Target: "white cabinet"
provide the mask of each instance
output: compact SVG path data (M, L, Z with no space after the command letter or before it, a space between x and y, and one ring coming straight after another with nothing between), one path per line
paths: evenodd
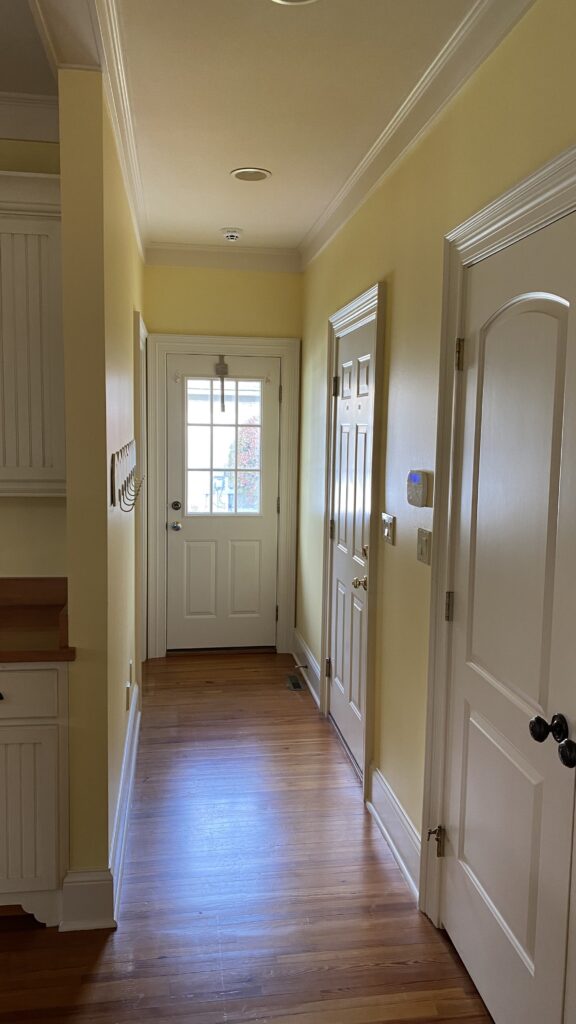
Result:
M10 664L0 664L0 821L0 905L21 905L46 924L58 924L61 918L61 895L63 879L68 865L67 668L64 664L32 663Z
M59 179L55 176L0 173L0 378L2 382L2 399L0 403L0 495L56 495L65 493L64 380L61 316L60 225Z

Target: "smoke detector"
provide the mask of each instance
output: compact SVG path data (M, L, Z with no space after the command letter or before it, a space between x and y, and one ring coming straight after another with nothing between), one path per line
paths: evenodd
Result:
M234 227L226 227L221 229L220 228L221 233L228 242L234 242L238 241L242 233L242 229Z
M260 181L270 178L272 172L264 168L254 167L240 167L231 171L230 174L238 180L251 182Z

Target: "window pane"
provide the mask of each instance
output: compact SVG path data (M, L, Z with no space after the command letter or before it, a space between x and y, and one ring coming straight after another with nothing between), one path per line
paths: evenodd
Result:
M236 421L236 381L225 380L225 409L222 413L221 406L221 384L220 380L213 380L213 422L216 424L234 424Z
M237 465L239 469L260 469L260 435L261 431L260 427L244 426L238 429Z
M238 423L243 424L261 424L261 381L238 381Z
M244 513L260 513L260 473L254 472L238 472L237 477L237 511Z
M213 459L212 464L215 469L221 469L234 468L235 464L236 440L236 432L234 427L213 427Z
M187 474L187 488L186 515L205 514L210 514L210 472L189 472Z
M219 472L215 471L212 475L213 483L213 513L218 514L230 514L235 512L234 492L235 476L234 472Z
M209 380L203 380L187 379L187 420L189 424L195 424L210 423L210 397L211 393Z
M209 426L188 426L187 469L210 469L210 435L211 431Z

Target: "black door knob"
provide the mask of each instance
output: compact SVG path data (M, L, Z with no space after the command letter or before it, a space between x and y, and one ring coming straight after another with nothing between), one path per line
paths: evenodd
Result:
M555 714L552 718L550 724L541 716L537 716L530 721L529 726L530 733L535 742L543 743L551 733L554 740L560 744L568 738L569 734L569 728L566 718L561 714Z
M558 751L560 759L563 765L569 768L576 768L576 742L569 739L565 739L559 744Z

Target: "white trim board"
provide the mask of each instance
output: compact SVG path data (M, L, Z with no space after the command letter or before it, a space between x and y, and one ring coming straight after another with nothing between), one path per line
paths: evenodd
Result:
M119 789L110 850L110 868L113 880L114 904L114 918L117 919L122 885L127 833L133 788L141 718L139 684L133 683L121 770Z
M115 929L117 925L114 915L114 886L111 872L107 869L96 871L71 871L65 876L62 893L62 916L59 927L60 932L108 929Z
M298 471L300 358L300 340L292 338L264 338L151 334L148 338L148 579L148 658L164 657L166 653L166 579L167 575L166 544L166 364L168 355L175 353L210 354L217 358L219 353L253 356L271 356L281 359L282 402L280 409L280 453L279 482L281 505L278 520L278 596L277 649L279 653L291 653L293 649L296 590L297 489Z
M59 116L57 95L37 95L17 93L0 92L0 138L5 139L56 143L59 139Z
M378 768L372 767L370 773L370 795L367 803L367 807L383 835L403 875L415 898L418 899L418 887L421 853L421 841L418 833L400 802Z
M465 268L472 265L562 217L576 211L576 146L550 162L452 231L445 237L444 260L444 285L439 387L431 590L427 723L424 785L423 832L444 822L444 775L447 739L446 734L450 638L450 625L444 618L445 594L452 589L452 521L451 497L454 468L454 419L457 412L457 387L455 383L454 354L455 339L463 334L463 285ZM420 907L436 925L440 925L441 862L436 858L435 843L425 847L421 861L420 892ZM576 939L576 907L572 929ZM576 974L573 986L576 1003Z
M312 651L308 646L299 632L294 629L294 650L292 655L296 665L306 683L311 695L318 707L320 707L320 666Z

